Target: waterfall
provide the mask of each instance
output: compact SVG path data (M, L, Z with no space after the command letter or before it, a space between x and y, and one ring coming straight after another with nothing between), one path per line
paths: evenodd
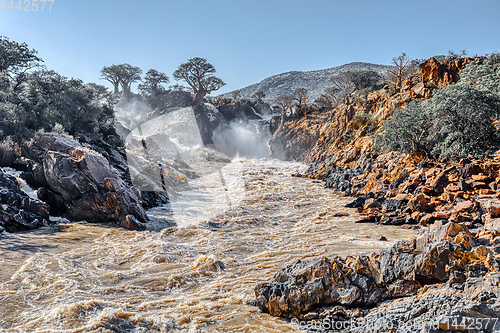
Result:
M19 185L20 190L30 197L36 200L38 200L37 190L32 189L26 182L25 180L21 178L22 171L19 171L15 169L8 167L2 167L4 168L0 168L1 171L16 178L17 181Z
M269 157L271 153L268 144L271 135L269 127L264 120L258 119L260 120L237 120L221 126L214 131L213 140L216 145L229 145L236 148L240 157L253 158L260 158Z

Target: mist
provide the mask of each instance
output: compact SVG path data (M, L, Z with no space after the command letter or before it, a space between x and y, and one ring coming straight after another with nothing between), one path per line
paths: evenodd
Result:
M215 145L221 145L232 146L236 148L239 157L250 158L260 158L269 157L271 153L268 142L271 137L270 127L262 121L251 121L237 120L239 121L234 121L227 125L223 125L214 130L213 139Z

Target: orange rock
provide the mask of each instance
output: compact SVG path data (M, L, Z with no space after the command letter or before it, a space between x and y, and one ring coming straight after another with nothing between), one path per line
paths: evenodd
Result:
M414 171L410 174L410 179L415 180L413 179L417 179L424 175L428 169L426 168L422 168Z
M491 180L489 176L485 175L482 173L481 173L477 175L472 175L472 179L475 181L482 182L487 182Z
M457 203L454 208L454 209L456 212L469 211L473 209L474 207L474 203L470 201L464 201Z
M429 209L429 197L423 193L420 193L413 198L409 201L408 206L414 211L421 211L421 212L425 211Z
M405 201L409 200L409 195L407 194L401 193L397 195L393 198L397 200Z
M460 191L460 187L456 186L458 185L452 184L448 184L450 185L446 186L445 191L452 192L456 192Z
M438 206L441 206L443 203L444 202L439 199L435 197L432 197L430 201L429 206L433 209Z
M469 251L474 244L474 241L472 237L469 232L465 231L461 231L454 239L454 241L456 244L463 245Z
M425 214L420 220L419 222L423 225L426 225L432 223L433 220L435 220L434 216L431 214Z
M431 193L434 190L429 186L423 186L422 189L422 193L427 194Z
M491 189L480 189L476 192L478 192L478 194L483 195L493 194L497 192Z
M398 188L395 188L391 189L386 193L385 198L391 198L397 195L398 193L399 195L399 190Z
M451 213L450 212L442 211L438 211L440 212L436 212L432 213L432 216L438 219L448 220L450 217Z
M490 200L492 201L488 201L484 206L486 208L486 212L493 218L495 218L500 217L500 201L496 200Z

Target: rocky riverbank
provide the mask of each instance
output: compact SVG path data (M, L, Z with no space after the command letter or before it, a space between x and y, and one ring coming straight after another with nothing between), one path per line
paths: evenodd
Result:
M354 208L364 216L357 222L393 225L421 229L420 237L407 241L403 241L382 252L347 258L335 257L309 262L298 262L282 270L269 282L255 287L256 304L264 311L277 316L295 319L303 328L320 327L336 321L345 331L360 332L413 332L423 327L425 333L441 329L447 331L470 331L493 332L500 327L495 321L500 315L499 289L500 245L500 196L498 184L500 180L500 161L497 157L479 160L464 159L454 164L420 161L418 157L390 153L379 155L369 153L361 156L352 167L321 163L326 186L336 191L339 195L356 197L347 207ZM307 171L310 176L320 173L315 164Z
M455 162L443 163L415 154L376 153L373 148L375 133L381 134L383 121L390 119L395 109L402 107L411 101L430 98L435 89L460 80L460 73L472 59L465 58L443 63L432 58L421 64L419 73L409 77L400 92L392 93L386 88L365 94L355 93L350 95L330 113L331 118L310 135L300 136L300 142L295 146L312 166L303 176L322 180L339 195L355 197L347 207L356 209L362 216L358 222L394 225L422 230L417 238L400 242L382 252L353 257L334 257L308 262L299 261L282 270L270 281L255 287L256 304L264 311L273 315L292 319L302 329L312 331L389 332L427 332L452 331L492 332L500 329L499 316L500 212L500 159L497 154L483 159L465 159ZM285 136L294 137L310 124L314 127L325 114L287 122L275 132L273 138ZM309 140L315 142L311 151Z
M496 158L481 160L465 159L454 165L425 161L419 162L407 155L386 154L378 156L368 154L361 157L353 168L332 165L325 173L325 183L339 194L357 197L347 207L355 208L365 216L357 222L396 225L421 229L420 236L408 241L402 241L382 252L346 258L336 257L307 262L297 262L279 272L272 281L255 287L256 304L264 311L277 316L293 318L304 328L327 328L335 321L343 331L362 332L413 332L422 328L424 332L444 331L471 331L492 332L500 328L495 321L500 315L499 289L500 245L500 204L498 188L500 164Z
M264 311L276 316L296 318L296 323L303 328L314 328L318 329L339 328L343 331L360 332L434 332L440 329L446 331L471 331L492 332L500 328L496 321L500 315L500 303L498 299L500 292L500 275L498 271L500 260L500 233L495 230L479 230L472 232L458 224L450 222L444 225L437 223L423 230L420 236L412 240L399 242L390 248L377 253L344 258L336 257L292 264L277 274L272 281L255 287L256 303Z
M4 160L11 161L5 166L15 168L20 174L18 179L0 171L0 202L2 206L1 227L9 232L34 229L49 224L49 215L65 217L73 221L102 222L112 222L129 229L144 229L149 220L144 209L169 202L167 192L150 192L134 187L131 182L125 152L101 142L95 142L82 136L79 140L53 133L49 133L36 136L17 149L3 153L12 155ZM19 181L24 181L36 191L36 195L33 199L20 189ZM144 176L144 181L149 180Z

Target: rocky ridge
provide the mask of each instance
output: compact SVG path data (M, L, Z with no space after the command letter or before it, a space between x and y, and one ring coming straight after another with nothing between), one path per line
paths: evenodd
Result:
M296 89L301 88L307 89L309 97L314 100L324 94L324 89L332 86L331 78L334 78L343 73L351 71L368 70L373 70L381 74L386 74L391 66L373 64L360 62L355 62L323 70L309 71L295 71L283 73L269 77L258 83L240 89L241 98L251 99L256 92L261 91L267 95L262 99L268 103L274 103L277 97L283 95L288 95ZM231 93L227 93L220 96L223 97L231 97Z

